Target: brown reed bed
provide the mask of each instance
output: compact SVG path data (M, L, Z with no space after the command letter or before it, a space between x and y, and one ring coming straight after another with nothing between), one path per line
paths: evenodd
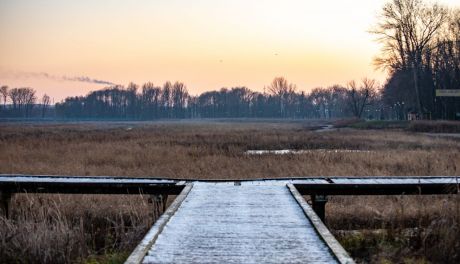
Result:
M354 130L345 128L337 131L318 133L311 131L312 127L320 127L321 121L271 122L266 120L257 122L221 122L156 122L57 124L1 125L0 130L0 173L133 176L138 177L163 177L193 179L240 179L344 175L460 175L460 140L453 138L436 138L401 130ZM133 248L158 216L146 197L133 196L59 195L29 195L14 196L11 219L1 219L0 232L0 262L43 263L97 262L120 261ZM336 232L338 237L357 260L364 262L395 262L426 261L444 263L458 260L460 224L458 195L425 197L332 197L327 208L327 224L334 230L361 230L384 229L386 236L361 235L366 231ZM298 155L244 155L245 150L265 150L287 149L305 150L326 149L372 150L370 152L308 152ZM417 238L407 237L404 232L416 228L420 230Z

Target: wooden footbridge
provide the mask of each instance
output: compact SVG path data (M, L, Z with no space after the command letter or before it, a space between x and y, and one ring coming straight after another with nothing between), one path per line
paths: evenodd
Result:
M176 195L175 200L157 221L129 257L125 263L354 263L347 253L323 224L327 197L331 195L398 195L459 194L459 177L317 177L269 180L201 181L141 178L107 177L83 177L0 175L0 189L2 201L2 210L8 215L9 200L14 193L23 192L36 193L109 194L143 194L154 195L164 201L167 195ZM311 205L305 201L302 195L310 195Z

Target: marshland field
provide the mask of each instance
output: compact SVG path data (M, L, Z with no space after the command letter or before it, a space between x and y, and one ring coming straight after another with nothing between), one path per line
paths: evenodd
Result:
M134 122L26 123L2 123L0 127L0 174L30 174L153 177L193 179L247 179L313 176L460 175L460 137L414 132L406 126L351 127L342 124L339 128L331 130L317 130L327 123L323 121L289 120L260 120L243 119L233 120ZM13 197L10 218L0 217L0 263L122 263L156 219L161 212L150 203L148 197L140 195L84 195L18 194ZM460 195L445 195L441 196L415 196L331 197L327 204L326 224L358 263L458 263L460 259ZM274 153L250 155L247 150L300 150L296 153L280 155Z

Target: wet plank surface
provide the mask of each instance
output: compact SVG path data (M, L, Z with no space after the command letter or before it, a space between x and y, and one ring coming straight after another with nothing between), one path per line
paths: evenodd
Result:
M327 246L321 239L289 191L285 184L248 184L236 185L229 183L201 183L197 182L175 214L165 227L145 257L142 263L336 263L335 259Z

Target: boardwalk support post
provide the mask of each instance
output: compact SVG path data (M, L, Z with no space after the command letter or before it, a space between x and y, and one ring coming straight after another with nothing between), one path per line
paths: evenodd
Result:
M9 192L0 191L0 211L2 211L5 218L9 218L9 210L12 194Z
M164 212L165 212L167 207L167 203L168 195L162 194L158 194L160 195L150 195L150 197L148 200L149 203L153 204L153 206L154 212L153 210L154 218L156 219Z
M160 195L161 200L162 204L162 210L163 208L162 212L165 212L167 207L167 205L168 195Z
M328 200L328 197L325 195L311 195L312 207L316 214L320 217L321 221L325 222L325 206Z
M193 184L187 184L173 202L154 224L151 228L147 233L143 239L134 250L125 262L125 264L140 264L143 260L148 251L154 243L168 222L178 209L182 203L185 199L192 188Z

